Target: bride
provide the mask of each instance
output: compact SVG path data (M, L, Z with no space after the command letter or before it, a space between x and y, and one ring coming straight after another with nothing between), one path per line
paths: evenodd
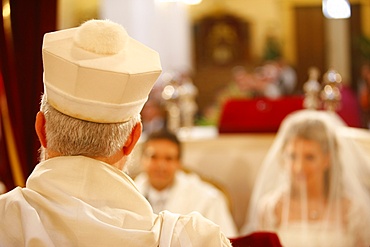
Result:
M310 110L302 110L291 114L284 120L277 134L276 138L263 163L252 194L247 221L242 230L243 235L254 231L265 230L276 232L281 240L283 246L289 247L294 246L370 246L370 195L359 178L365 172L369 172L369 162L354 143L339 137L340 129L345 127L344 122L333 112Z

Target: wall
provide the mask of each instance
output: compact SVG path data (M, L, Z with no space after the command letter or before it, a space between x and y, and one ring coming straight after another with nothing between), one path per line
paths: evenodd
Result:
M271 33L282 39L283 29L284 29L281 16L281 6L280 1L272 0L229 0L225 1L221 0L203 0L201 4L192 6L189 7L189 18L193 23L205 16L209 14L213 14L219 12L228 12L236 15L244 19L250 23L250 28L252 41L251 44L252 57L257 59L262 55L266 34Z
M201 4L192 6L189 7L189 16L191 21L194 22L205 16L205 15L219 11L228 11L237 15L251 22L251 32L252 44L251 49L255 58L258 58L262 52L266 34L272 32L281 39L285 56L288 61L294 64L296 62L295 45L294 7L299 6L321 6L322 0L247 0L230 0L226 1L220 0L203 0ZM366 0L351 0L350 4L361 4L362 8L362 30L365 35L370 36L370 1Z

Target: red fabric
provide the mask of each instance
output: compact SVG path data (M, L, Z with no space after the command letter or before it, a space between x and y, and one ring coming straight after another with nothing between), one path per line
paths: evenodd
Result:
M281 122L286 116L288 114L292 112L303 108L303 96L295 96L293 97L287 97L275 99L262 98L252 99L231 99L226 102L223 108L219 124L219 133L232 133L255 132L276 132L278 129Z
M255 232L248 235L232 239L230 239L231 242L233 247L282 247L282 246L279 239L277 234L273 232Z
M265 133L277 131L282 120L290 113L297 110L303 109L304 96L291 96L274 99L263 98L249 99L230 99L224 104L221 115L218 127L219 133L246 133L261 132ZM347 87L343 86L341 92L342 97L341 106L336 113L351 127L361 127L360 106L355 94Z
M21 1L13 1L10 2L10 9L11 33L5 24L9 22L9 17L3 17L1 11L0 26L0 73L2 74L4 83L4 91L6 95L8 108L9 113L19 157L24 173L24 177L27 177L37 163L39 143L34 128L34 124L35 116L39 108L40 95L43 90L42 75L43 72L42 67L41 48L44 33L56 30L56 24L57 0ZM2 166L9 166L9 163L1 156ZM12 189L15 185L7 185L8 189ZM0 174L0 176L8 177L8 174ZM5 0L0 0L2 7ZM6 149L3 142L0 144Z
M8 151L6 145L5 138L5 134L3 120L1 113L2 109L2 103L1 103L5 94L3 86L3 81L1 73L0 74L0 181L1 181L5 184L6 188L12 188L14 185L12 175L9 164Z
M355 93L349 87L344 85L341 89L341 107L337 110L338 115L342 117L342 119L346 122L348 126L360 128L361 127L365 127L367 126L362 126L361 120L360 105L359 101L357 98Z

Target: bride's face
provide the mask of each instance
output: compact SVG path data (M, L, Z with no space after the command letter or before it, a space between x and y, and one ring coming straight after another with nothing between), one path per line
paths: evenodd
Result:
M285 167L289 170L292 180L293 185L299 185L305 182L309 186L314 186L324 181L324 172L328 169L329 163L329 154L323 152L321 146L318 142L311 140L300 138L292 138L286 145L283 154Z

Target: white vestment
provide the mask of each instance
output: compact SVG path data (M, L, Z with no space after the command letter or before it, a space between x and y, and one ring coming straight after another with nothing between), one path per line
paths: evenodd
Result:
M211 220L220 226L222 231L227 237L232 238L238 235L235 224L229 209L225 195L219 190L212 186L212 185L201 180L199 176L193 173L186 173L182 171L177 171L174 183L168 190L165 203L162 210L167 210L174 213L183 214L187 214L194 211L201 213L205 217ZM152 197L148 194L153 190L150 185L148 179L147 174L141 172L135 179L136 186L143 195L147 198Z
M28 179L25 188L18 187L7 193L0 196L0 246L12 247L27 246L47 247L58 246L172 246L231 246L229 241L220 231L219 227L208 220L203 218L200 214L178 215L167 212L162 212L158 215L154 214L149 204L136 188L132 180L123 172L103 162L81 156L75 157L59 157L46 160L38 165Z

